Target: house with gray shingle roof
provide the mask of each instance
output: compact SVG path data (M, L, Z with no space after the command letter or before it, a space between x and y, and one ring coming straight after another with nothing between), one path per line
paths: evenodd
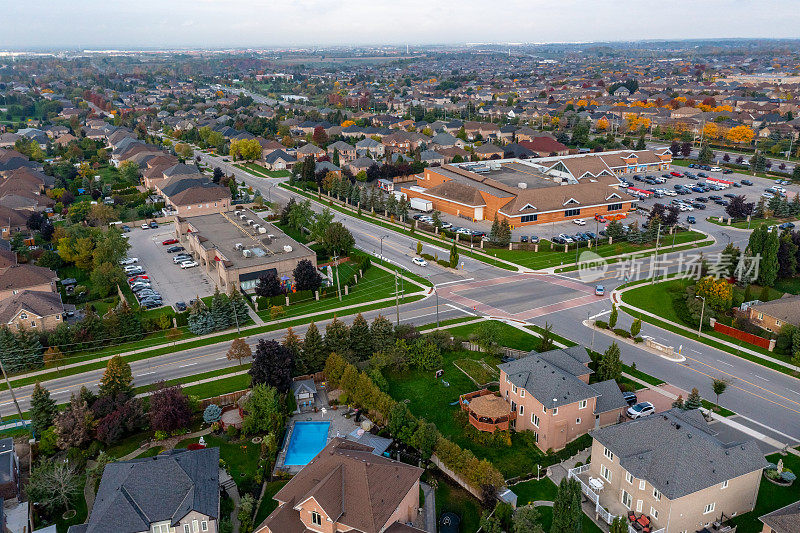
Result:
M143 532L158 533L217 533L220 506L219 463L219 448L208 448L193 451L181 449L167 451L154 457L111 463L105 467L96 498L87 523L70 527L67 533L139 533Z

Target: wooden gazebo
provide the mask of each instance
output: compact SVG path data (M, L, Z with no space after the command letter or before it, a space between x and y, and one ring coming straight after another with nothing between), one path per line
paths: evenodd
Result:
M493 433L496 430L509 430L510 422L516 418L516 413L512 411L510 405L501 397L486 389L461 395L459 400L462 410L467 411L469 421L476 429Z

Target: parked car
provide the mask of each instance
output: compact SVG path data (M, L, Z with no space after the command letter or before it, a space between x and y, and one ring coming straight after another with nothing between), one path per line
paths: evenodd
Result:
M123 270L126 273L135 273L133 272L139 273L138 271L142 270L143 269L139 266L135 266L131 265L132 266L125 266Z
M183 251L186 249L182 246L172 246L166 250L168 254L169 253L173 253Z
M132 258L126 258L120 261L119 260L119 265L123 266L127 265L131 265L138 262L138 258L134 257L130 257Z
M412 259L412 263L421 267L426 267L429 263L424 259L420 257L415 257Z
M682 175L681 173L676 171L672 171L671 173L670 171L670 175L674 177L682 177Z
M523 236L520 237L520 242L523 243L528 243L528 237L523 235Z
M131 230L130 226L126 225L122 225L121 228L122 232L125 233L130 232Z
M638 403L637 397L635 393L627 391L622 393L623 397L628 405L632 406Z
M540 239L539 237L535 235L531 235L529 239L529 241L531 244L535 244L539 243Z
M596 285L595 290L595 295L599 296L603 296L605 291L604 290L604 286L602 285Z
M696 209L705 210L707 207L704 203L698 202L694 202L690 205Z
M722 172L722 168L717 166L712 166L709 170L712 172Z
M768 192L764 192L761 196L766 199L770 199L774 198L774 194Z
M574 242L573 238L571 236L561 233L558 237L565 243L570 244Z
M795 227L795 224L791 222L786 222L782 224L781 223L779 227L781 230L792 229Z
M706 173L702 172L700 172L696 175L700 178L707 178L709 177Z
M647 401L638 403L628 408L627 413L630 418L635 419L645 417L651 415L655 413L655 408L653 404Z
M157 229L159 226L157 222L153 221L151 221L149 225L149 227L153 229Z
M749 186L753 185L753 182L751 180L747 179L743 179L740 183L743 185Z
M182 312L187 310L187 306L185 302L181 301L175 303L175 308L178 312Z
M696 220L694 216L688 216L687 218L687 222L690 224L696 224Z
M144 223L141 225L141 229L145 230L149 229L149 225L145 223Z
M179 242L178 239L172 238L171 239L167 239L163 241L162 240L162 245L171 245L175 244Z
M723 175L724 174L732 174L734 171L732 169L726 168L722 170Z
M195 261L191 260L192 261L187 261L180 263L181 270L182 269L186 269L196 267L200 265Z
M173 257L173 262L176 264L192 259L191 255L183 253L184 254L179 254Z
M586 221L582 219L577 219L573 220L573 223L580 226L584 226L586 225Z

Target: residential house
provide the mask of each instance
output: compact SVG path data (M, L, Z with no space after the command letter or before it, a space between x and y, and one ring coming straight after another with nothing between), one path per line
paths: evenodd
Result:
M157 191L165 198L165 208L173 214L185 216L195 216L226 211L230 208L232 196L229 188L216 184L206 176L200 175L177 175L156 186Z
M729 442L721 441L699 410L684 410L676 408L665 412L592 431L591 461L585 466L571 470L569 476L578 478L584 485L584 493L599 497L599 503L613 515L625 516L630 512L647 515L651 523L651 530L667 533L696 532L714 523L754 510L763 469L768 465L755 440ZM588 483L592 478L595 489Z
M569 150L567 146L557 141L551 137L545 136L535 136L527 140L523 140L519 142L520 145L533 151L540 157L555 156L563 156L568 154Z
M13 438L7 437L0 440L0 495L3 501L18 499L20 495L20 485L19 458L16 452Z
M87 523L71 526L67 533L217 533L220 511L219 448L206 448L197 450L174 449L149 458L115 462L106 465Z
M747 311L749 320L755 324L768 331L778 333L782 327L788 324L796 325L800 325L800 295L788 295L779 299L766 302L762 302L749 306Z
M0 301L0 325L7 326L12 329L21 328L33 328L43 330L52 330L62 323L64 318L64 309L60 293L39 291L24 290Z
M763 524L762 533L796 533L800 527L800 501L797 501L758 518Z
M618 423L627 405L619 388L613 380L589 384L591 371L587 366L591 360L586 349L580 346L540 353L532 352L528 356L500 365L500 395L509 404L511 412L516 413L515 427L517 431L531 430L538 447L543 450L564 448L569 442L595 428Z
M492 159L500 159L503 157L504 153L503 149L491 143L487 143L479 146L474 147L474 153L477 158L481 160Z
M357 157L357 148L343 141L337 141L327 146L327 152L332 161L335 152L338 151L340 164L355 160Z
M267 169L274 171L290 169L297 163L297 159L293 156L289 155L283 150L280 149L271 151L263 157L264 165Z
M366 138L357 142L356 146L359 156L363 154L369 155L370 157L379 158L383 157L385 153L385 145L370 138Z
M255 533L301 533L309 531L332 533L343 531L356 531L364 533L419 533L423 531L410 525L417 517L419 505L419 482L423 469L373 454L373 447L337 437L331 440L324 449L281 489L273 496L279 506L255 529Z
M420 153L420 161L427 164L432 166L441 165L445 163L445 157L441 154L435 151L429 150L425 150Z
M264 159L271 153L279 150L284 152L287 148L277 141L273 140L267 140L261 137L257 137L262 147L262 159Z
M306 159L304 157L312 156L315 160L326 155L326 152L322 149L311 143L309 143L301 147L296 150L296 156L298 160Z
M57 289L56 285L58 277L55 271L27 263L13 264L0 270L0 302L24 291L49 292L57 293Z
M314 408L317 389L313 379L293 380L290 388L295 400L298 409L302 411Z

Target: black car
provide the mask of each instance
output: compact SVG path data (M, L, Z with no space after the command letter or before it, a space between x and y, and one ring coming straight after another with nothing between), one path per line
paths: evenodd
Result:
M688 166L688 168L696 168L697 166L696 164L692 163L691 162Z
M626 402L629 406L635 405L638 402L636 394L632 392L623 392L622 395Z
M742 179L740 183L743 185L749 186L753 185L753 182L751 180L745 179L743 181Z
M697 175L698 177L702 178L706 178L710 177L705 173L703 172L699 172Z
M732 182L732 186L735 188L741 188L742 186L743 185L737 182Z
M520 238L520 242L523 243L527 243L528 241L528 237L526 236L521 236Z
M722 174L732 174L734 171L732 169L726 168L722 170Z
M166 249L167 253L173 253L181 251L183 251L186 249L182 246L176 245L177 246L172 246Z
M128 225L124 225L120 227L123 233L126 233L131 231L131 229Z
M702 202L702 203L706 203L708 202L708 198L704 197L700 196L702 197L699 197L695 198L695 201Z
M686 177L692 180L698 180L698 176L693 174L689 175L686 176Z
M667 174L662 174L661 177L665 179L670 179L674 176L669 175L671 174L665 173Z
M729 205L729 201L727 200L716 200L715 203L719 205L727 207Z
M186 303L182 301L180 302L176 302L175 307L178 312L181 312L186 311L187 307Z
M717 195L709 195L709 197L708 198L714 201L721 200L722 198L721 196Z
M736 196L738 196L732 193L727 193L722 196L729 198L734 199Z
M694 202L691 204L694 208L702 210L706 209L707 206L703 203L699 202Z

